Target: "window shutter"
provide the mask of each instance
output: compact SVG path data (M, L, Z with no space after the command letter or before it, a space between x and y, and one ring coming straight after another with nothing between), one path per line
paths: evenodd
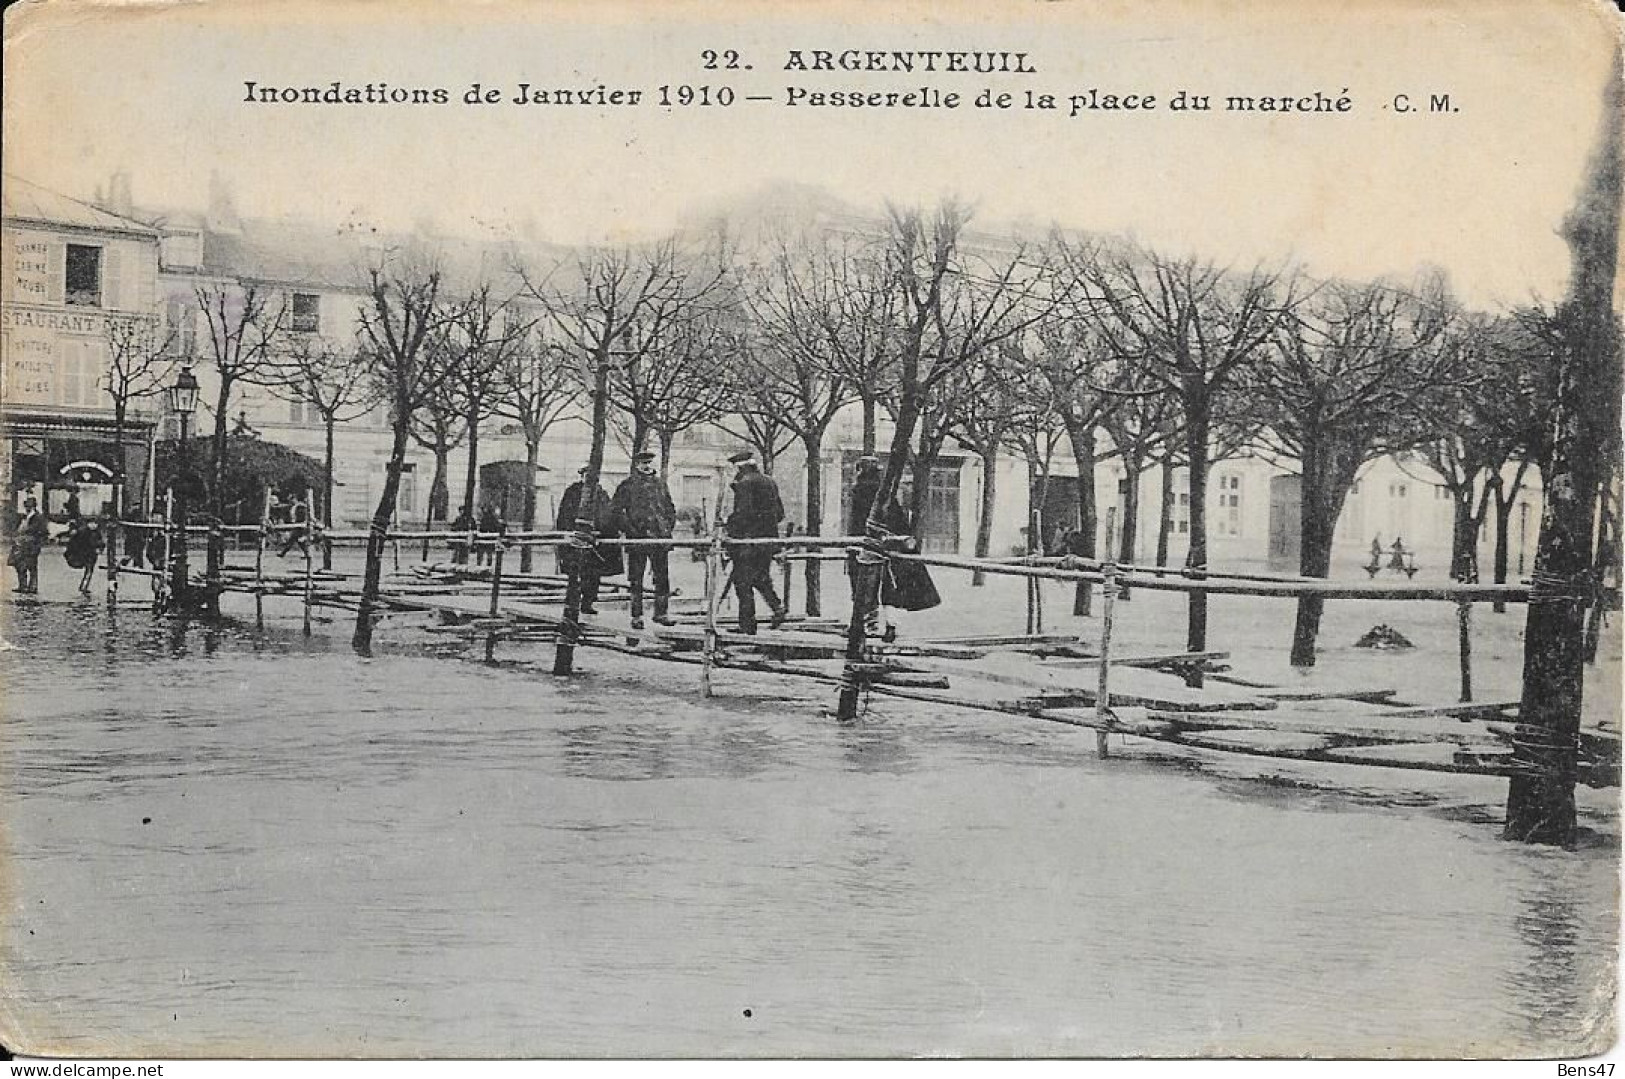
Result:
M81 344L76 341L63 341L60 349L61 365L56 374L58 401L64 405L75 405L79 404L80 360Z
M150 313L154 308L155 295L156 249L153 245L143 244L131 250L134 256L126 260L126 296L132 298L132 307L143 313Z
M120 243L109 243L101 248L101 304L104 309L113 310L126 308L123 274L124 261Z
M65 243L52 241L47 247L47 302L55 304L64 303L65 277Z

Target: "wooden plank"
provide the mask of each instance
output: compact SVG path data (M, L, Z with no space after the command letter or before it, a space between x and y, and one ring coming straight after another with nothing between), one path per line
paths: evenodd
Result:
M1504 718L1507 711L1517 711L1520 701L1514 701L1398 707L1375 714L1385 718L1431 718L1445 716L1461 719L1484 718Z
M1114 666L1153 668L1168 664L1204 662L1212 660L1222 660L1230 658L1230 652L1188 652L1180 653L1114 657L1110 662ZM1045 667L1062 668L1083 668L1092 669L1099 666L1100 660L1099 656L1079 657L1045 658Z
M1381 703L1396 697L1397 691L1390 689L1368 690L1337 690L1277 689L1258 687L1258 696L1280 701L1334 701L1339 700L1363 703Z
M955 646L980 647L1035 645L1056 644L1077 644L1079 640L1078 636L1071 634L1016 634L1012 635L977 635L928 638L924 643Z

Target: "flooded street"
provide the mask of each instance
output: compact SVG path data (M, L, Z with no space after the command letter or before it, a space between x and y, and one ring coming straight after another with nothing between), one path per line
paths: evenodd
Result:
M138 607L49 598L4 608L5 746L0 779L6 862L0 977L22 1001L4 1021L21 1051L124 1055L755 1055L1262 1054L1498 1056L1582 1052L1610 1017L1617 918L1618 819L1612 791L1581 791L1586 842L1575 852L1519 847L1497 839L1505 781L1318 766L1291 782L1265 782L1257 765L1222 757L1128 752L1098 761L1087 731L888 700L848 727L828 717L829 688L728 672L714 701L699 699L696 670L589 650L572 680L549 677L550 649L513 645L495 670L385 627L386 654L364 662L348 652L343 620L305 642L285 618L261 635L245 624L177 630Z

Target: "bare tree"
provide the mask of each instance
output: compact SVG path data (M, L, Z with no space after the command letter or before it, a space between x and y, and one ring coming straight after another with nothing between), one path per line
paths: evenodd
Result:
M1103 388L1113 380L1116 364L1110 348L1092 327L1093 316L1076 293L1062 309L1036 327L1031 341L1038 368L1051 387L1071 448L1078 482L1076 532L1080 541L1074 553L1090 559L1097 555L1098 511L1094 478L1100 457L1097 445L1099 428L1120 399ZM1092 584L1079 581L1074 590L1073 614L1086 617L1092 613Z
M420 250L387 253L368 272L368 298L359 311L362 332L369 346L364 352L382 400L389 405L392 438L383 491L373 514L367 545L365 577L351 646L360 654L369 655L386 538L394 517L413 416L442 389L447 373L445 365L432 362L427 342L456 313L443 303L440 292L442 279L438 263Z
M865 363L872 363L888 327L871 323L848 325L845 320L855 298L840 291L850 274L841 262L850 252L825 238L820 242L805 240L795 247L783 240L769 266L752 266L746 282L745 304L755 332L754 347L746 349L737 375L763 391L747 391L760 399L764 393L780 408L779 421L801 441L805 460L805 532L822 535L824 514L822 456L824 439L837 414L855 397L855 377L861 377ZM821 614L821 563L809 559L804 569L808 615Z
M346 347L324 336L313 334L292 334L287 345L283 362L285 381L272 387L274 394L315 412L322 420L324 432L324 485L322 505L323 523L330 529L333 523L335 433L338 425L361 419L378 404L378 389L369 365L353 346ZM323 545L323 569L331 569L331 547Z
M174 368L181 361L171 351L177 334L173 327L163 328L154 316L109 318L103 323L109 358L105 387L113 405L117 471L114 480L114 519L123 520L126 482L124 438L132 403L162 393L169 382ZM132 532L135 542L145 542L145 537Z
M1614 306L1625 168L1622 158L1622 64L1616 45L1603 96L1599 134L1575 204L1563 227L1572 254L1568 294L1559 311L1557 387L1550 417L1551 451L1543 466L1544 496L1543 518L1526 623L1522 697L1519 712L1521 737L1515 745L1515 758L1524 768L1510 779L1505 830L1506 837L1531 842L1570 845L1576 838L1575 786L1584 671L1584 616L1587 605L1600 601L1594 579L1593 520L1598 496L1620 432L1620 327Z
M1328 283L1279 323L1274 338L1275 354L1251 370L1250 386L1269 440L1299 462L1301 519L1300 574L1328 577L1336 522L1360 468L1370 460L1418 445L1431 432L1430 415L1441 395L1474 382L1482 371L1468 333L1457 332L1458 313L1439 279L1427 279L1408 289L1383 282L1364 284ZM1294 666L1313 666L1324 596L1299 596L1291 657Z
M992 524L997 502L998 458L1008 443L1012 425L1016 423L1021 405L1012 391L1016 388L1014 376L1025 368L1028 360L1018 341L1006 341L990 356L982 358L974 368L949 376L970 383L969 391L951 394L956 406L951 415L950 437L963 448L977 455L981 464L982 484L974 552L976 559L986 558L990 554ZM972 573L972 587L985 585L985 574L979 569Z
M1097 331L1122 362L1139 365L1168 388L1179 408L1189 472L1190 534L1186 565L1191 575L1203 576L1208 561L1206 503L1216 403L1266 345L1286 312L1296 304L1296 285L1260 268L1240 277L1206 261L1191 258L1175 259L1132 246L1118 249L1067 246L1069 264L1091 288ZM1187 651L1206 650L1207 593L1192 590L1188 602Z
M434 389L426 394L411 418L409 427L412 440L434 455L435 467L428 494L424 529L432 532L434 521L450 521L449 472L449 454L466 440L468 430L451 381L455 370L451 352L444 340L445 325L425 345L425 364L434 370Z
M539 276L528 267L518 266L527 294L542 306L552 334L575 360L592 403L592 438L582 490L597 492L603 463L611 373L618 367L647 357L652 347L692 308L712 302L728 282L725 259L719 251L710 258L692 259L673 238L647 247L592 250ZM573 668L574 640L571 630L561 633L555 657L554 674L569 674ZM579 623L581 594L579 577L572 573L566 594L565 621L570 628ZM595 532L595 507L591 497L582 497L575 529L586 537Z
M959 244L970 213L954 203L945 203L928 219L919 212L891 209L888 233L887 274L897 292L896 349L898 360L898 400L891 449L866 528L871 546L879 546L885 533L884 511L899 490L902 470L922 412L933 388L971 359L1022 333L1055 307L1056 283L1041 261L1036 267L1027 261L1023 249L991 265L982 257L965 258ZM848 629L846 659L853 664L861 660L864 644L864 621L879 599L880 567L871 559L858 559L855 605ZM859 689L854 681L842 688L837 714L848 720L856 716Z
M724 315L714 308L691 306L666 321L662 332L645 336L636 326L632 336L642 344L610 373L609 396L629 421L631 453L646 451L652 434L659 443L662 474L668 469L671 449L677 434L720 417L722 408L717 388L726 376L734 343Z
M1161 450L1166 460L1166 446L1178 435L1177 404L1163 385L1142 369L1130 367L1121 371L1114 383L1116 407L1106 411L1101 420L1124 469L1118 559L1126 564L1136 561L1140 512L1142 475L1151 467L1153 457ZM1132 593L1125 587L1120 590L1120 598L1128 599Z
M524 491L522 530L530 533L536 526L536 497L535 482L541 439L575 401L575 382L563 350L550 344L540 328L532 320L506 353L499 373L498 414L515 420L523 435L526 447L526 482ZM520 569L527 574L533 568L532 547L528 544L522 548Z
M273 386L285 378L279 346L289 318L289 309L284 297L257 284L222 283L197 286L194 295L206 322L209 348L217 379L212 442L213 467L210 488L210 512L216 519L223 519L229 426L228 419L231 395L240 384ZM214 580L224 559L223 545L211 539L208 551L208 573Z
M509 358L535 324L516 316L511 299L497 298L489 281L481 281L455 308L455 315L446 326L443 343L449 368L446 384L451 405L459 412L460 426L467 448L462 504L473 510L478 480L480 425L496 415L502 403L503 375Z

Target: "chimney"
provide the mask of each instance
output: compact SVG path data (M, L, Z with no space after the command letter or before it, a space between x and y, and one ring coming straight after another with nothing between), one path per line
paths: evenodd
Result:
M207 222L209 229L218 232L241 232L241 222L235 204L234 196L231 184L216 171L211 170L209 182L209 199Z
M120 169L113 174L108 189L105 207L109 212L126 217L131 217L134 211L131 174L126 170Z

